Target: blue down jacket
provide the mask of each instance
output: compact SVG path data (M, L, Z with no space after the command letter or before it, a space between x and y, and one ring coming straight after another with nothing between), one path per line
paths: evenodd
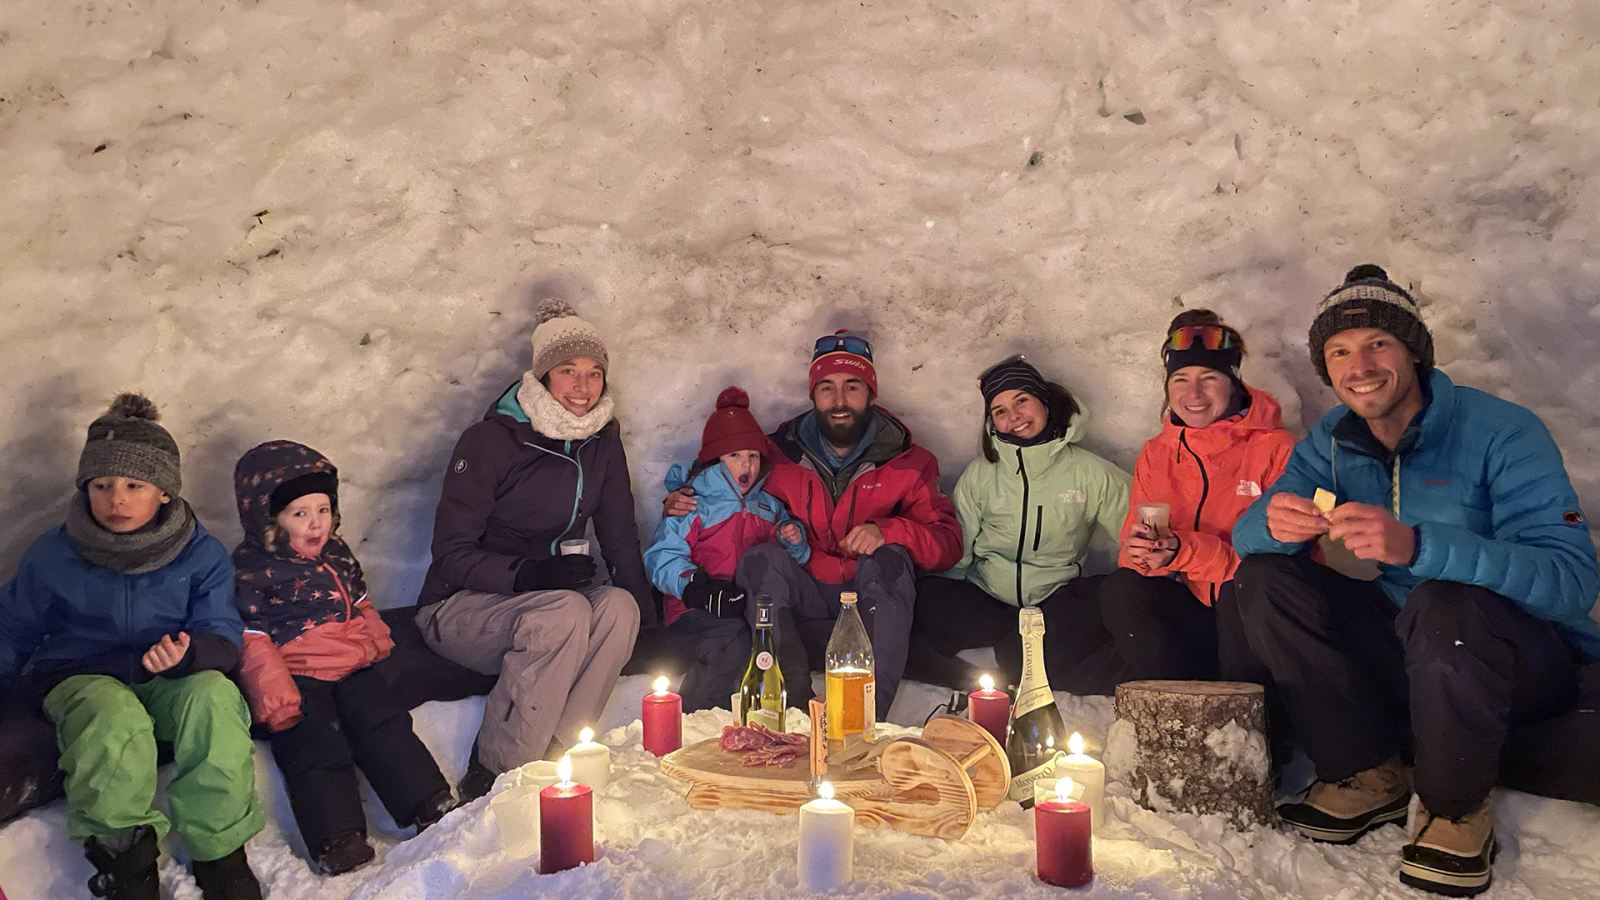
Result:
M1285 472L1247 511L1234 528L1233 543L1240 556L1256 553L1299 553L1310 546L1277 541L1269 534L1265 509L1272 495L1283 491L1310 498L1319 487L1333 491L1340 503L1351 501L1383 506L1419 533L1418 553L1413 566L1381 565L1377 582L1398 607L1423 580L1444 580L1480 586L1505 596L1536 617L1557 624L1566 639L1590 661L1600 659L1600 630L1590 615L1600 583L1595 547L1557 446L1539 417L1525 408L1474 389L1455 386L1445 374L1435 369L1430 377L1431 403L1398 443L1391 462L1373 454L1373 443L1364 424L1342 404L1327 412L1295 447Z
M16 673L33 654L36 667L73 672L99 672L130 682L149 679L138 659L163 636L185 632L217 635L232 645L231 658L214 667L231 669L243 638L242 622L234 606L234 568L224 547L197 522L192 537L175 559L157 570L140 574L123 574L92 564L79 553L60 525L40 537L22 558L16 575L0 592L0 676Z

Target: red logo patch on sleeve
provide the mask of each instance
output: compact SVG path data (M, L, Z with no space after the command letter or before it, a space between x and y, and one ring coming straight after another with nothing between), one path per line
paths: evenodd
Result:
M1563 515L1563 519L1565 523L1573 526L1584 524L1585 518L1581 512L1576 510L1568 510Z

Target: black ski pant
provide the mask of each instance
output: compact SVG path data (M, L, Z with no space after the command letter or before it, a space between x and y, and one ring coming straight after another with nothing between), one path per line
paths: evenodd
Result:
M731 618L719 617L701 609L691 608L666 629L672 636L688 645L691 662L679 691L685 712L726 707L734 693L739 690L752 646L752 630L743 617ZM788 684L786 679L786 689L795 697L794 687Z
M1271 675L1299 743L1312 761L1319 780L1336 781L1378 765L1397 753L1414 758L1413 784L1424 805L1435 814L1456 817L1475 810L1498 780L1510 731L1569 711L1577 697L1579 666L1552 623L1537 619L1506 598L1478 586L1431 580L1416 587L1398 610L1377 584L1349 578L1303 555L1260 554L1243 559L1234 579L1249 647Z
M412 825L421 803L450 788L429 751L413 731L410 711L390 688L382 670L388 658L333 683L295 675L294 681L301 694L302 721L270 737L274 759L284 776L291 805L309 854L315 859L333 837L348 832L367 833L354 767L358 765L398 827Z
M1006 685L1014 689L1021 677L1022 645L1018 629L1019 608L998 600L970 581L927 575L918 580L912 646L911 677L960 690L974 689L979 672L975 667L955 657L962 650L992 646ZM1046 675L1052 689L1082 696L1112 694L1116 684L1128 679L1128 670L1102 620L1098 591L1106 576L1079 577L1056 589L1038 605L1045 622L1044 651Z
M905 547L886 543L873 553L857 557L856 576L841 585L817 581L791 558L785 548L773 542L752 546L740 559L734 581L750 593L746 616L753 629L756 612L755 598L763 594L772 597L778 630L779 662L791 704L802 709L812 695L810 673L813 664L819 669L826 663L822 658L810 659L801 633L821 622L836 620L841 610L840 593L853 590L858 596L857 607L873 648L875 672L875 702L878 721L885 721L905 669L915 587L915 568Z
M1216 609L1201 602L1185 584L1172 578L1147 576L1129 568L1121 568L1103 579L1098 594L1102 618L1128 668L1129 680L1209 680L1217 677L1218 619Z

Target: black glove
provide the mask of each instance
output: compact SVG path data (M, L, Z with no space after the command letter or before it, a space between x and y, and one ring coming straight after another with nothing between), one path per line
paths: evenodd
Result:
M685 605L691 608L703 609L720 618L744 618L746 604L746 592L732 581L712 578L703 567L698 567L685 587L681 598Z
M518 568L513 589L518 593L540 590L580 590L592 585L597 567L592 556L581 554L555 556L541 560L526 559Z

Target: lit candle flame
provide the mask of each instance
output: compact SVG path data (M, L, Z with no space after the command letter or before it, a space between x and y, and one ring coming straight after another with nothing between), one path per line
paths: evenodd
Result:
M570 755L564 754L558 763L557 768L558 775L562 787L570 786L573 767Z
M1068 744L1070 753L1074 755L1083 755L1085 748L1085 743L1080 733L1074 732L1069 739Z
M592 728L586 727L581 730L579 735L580 743L588 743L592 741L594 736L594 732Z
M665 676L659 676L653 683L655 695L663 695L667 693L669 685L669 679Z
M1071 800L1071 796L1074 786L1074 781L1069 777L1064 777L1058 780L1056 788L1058 799L1062 802L1066 802Z
M1054 749L1053 735L1047 735L1046 744L1047 749Z
M980 685L983 691L992 691L996 685L994 679L991 675L985 674L980 677Z
M834 799L834 789L830 782L823 780L818 789L818 793L821 799L830 800Z

